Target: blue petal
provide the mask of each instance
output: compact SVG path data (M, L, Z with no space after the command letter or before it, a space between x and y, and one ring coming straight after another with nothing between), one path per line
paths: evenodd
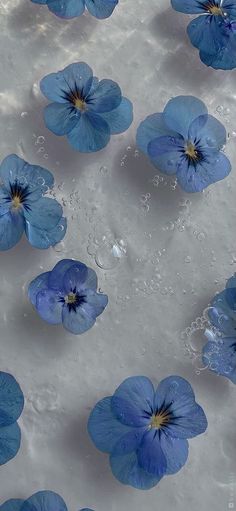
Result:
M202 12L206 13L206 0L171 0L171 4L173 8L177 11L182 12L188 14L197 14Z
M224 338L218 337L216 341L210 341L204 346L203 351L203 360L204 364L208 365L210 370L220 375L227 377L236 383L236 337L228 338Z
M200 192L211 184L223 179L228 176L231 170L231 165L229 161L226 156L222 153L218 152L213 149L212 150L208 149L207 153L206 161L201 161L194 165L189 165L188 160L183 160L177 172L177 178L178 182L184 191L188 192Z
M118 441L126 434L133 429L123 424L117 420L112 411L111 406L111 397L106 397L98 402L91 412L88 422L88 431L90 436L96 447L100 450L104 452L111 453L115 446Z
M65 274L68 269L73 266L78 262L72 259L64 259L60 261L59 261L52 270L49 275L48 284L49 282L49 287L55 289L64 289L64 287L63 283Z
M69 293L75 289L77 290L81 289L81 285L84 285L88 275L88 269L86 265L85 264L78 261L74 261L74 264L67 269L64 275L63 284L63 289L68 293Z
M28 297L32 305L36 306L36 298L39 291L43 290L48 288L48 278L50 274L50 272L45 272L36 277L29 285L28 290Z
M42 319L43 319L49 323L54 324L60 324L62 321L62 315L63 301L61 301L63 298L62 293L55 290L47 289L43 289L37 293L36 300L36 307L37 311Z
M234 0L223 0L222 3L222 8L225 13L226 11L228 15L233 19L235 19L236 17L236 5Z
M3 426L7 426L13 423L18 419L22 412L24 405L24 398L23 394L19 385L13 376L9 374L4 372L0 372L0 428Z
M88 94L86 98L86 103L91 111L98 113L110 112L119 106L121 102L122 96L120 87L117 83L109 79L102 79L98 84L97 88Z
M118 0L85 0L88 11L94 16L99 19L104 19L109 17L112 13L118 3Z
M141 467L147 472L156 476L161 477L166 474L167 466L167 462L163 452L160 444L160 440L159 431L155 429L152 429L143 436L142 442L137 452L138 462Z
M73 148L82 152L95 152L100 150L104 148L108 143L110 139L110 131L109 127L107 123L102 117L103 116L87 111L80 117L79 123L76 126L67 136L69 141Z
M113 110L109 112L101 114L103 118L109 126L111 134L118 134L123 132L127 130L131 124L133 120L133 106L131 102L127 98L123 97L119 106Z
M91 289L86 289L83 294L84 294L86 302L90 305L92 310L95 317L99 316L104 310L108 303L108 299L107 295L99 293Z
M213 148L219 150L226 144L226 132L225 128L222 123L212 116L210 115L206 115L198 117L194 120L190 127L189 132L188 139L195 143L197 140L200 146Z
M40 85L41 90L44 95L50 100L60 103L68 103L68 97L71 97L71 93L76 91L80 93L81 97L86 97L92 85L93 81L93 75L92 70L87 64L83 62L78 62L80 63L75 63L68 66L63 70L56 73L52 73L46 76L41 80Z
M117 455L125 455L132 452L137 450L139 447L143 439L144 434L148 431L146 426L144 427L134 428L134 427L120 438L115 445L112 451L112 455L116 456Z
M136 140L137 145L141 151L142 151L146 154L148 154L147 148L149 143L156 138L164 136L176 136L176 133L166 126L163 115L162 113L156 113L149 116L143 121L140 124L137 131Z
M9 212L11 206L11 202L9 199L9 191L5 187L0 185L0 216L2 216Z
M110 463L113 475L123 484L132 486L137 489L146 490L150 489L156 485L160 481L161 477L155 475L149 474L141 468L138 462L137 455L135 451L134 452L121 456L110 455Z
M87 304L83 304L77 308L75 313L73 310L71 310L66 306L63 307L62 314L62 318L63 326L70 332L77 335L82 334L91 328L95 323L96 319L91 313L91 311Z
M211 306L208 311L208 315L210 320L212 324L227 336L236 336L236 313L229 306L226 300L226 289L216 295L211 302Z
M236 274L233 275L233 276L229 278L226 284L226 287L229 288L236 288Z
M164 121L169 128L175 131L183 136L186 141L187 139L190 126L195 119L200 116L207 114L207 109L202 101L192 96L179 96L170 100L167 104L164 110L163 115Z
M98 281L96 273L93 269L89 268L87 268L87 275L86 280L82 283L80 283L80 289L91 289L96 290L98 286Z
M64 18L71 18L79 16L84 13L85 4L85 0L66 0L66 2L63 0L47 0L47 3L49 10L58 16Z
M191 386L185 379L178 376L170 376L161 381L161 382L158 386L155 397L155 406L157 410L168 409L173 418L166 426L167 433L171 436L177 438L190 438L204 432L207 427L207 420L203 410L195 401L195 398L193 390Z
M15 457L20 447L21 439L21 432L17 422L15 422L9 426L1 427L0 430L0 466L6 463L10 460Z
M33 165L29 164L25 161L16 155L13 154L6 157L2 162L0 168L0 178L3 182L6 187L8 187L10 183L14 183L16 180L24 185L28 185L31 192L38 190L40 191L39 197L45 190L45 186L52 188L54 182L54 178L51 172L44 168L37 165Z
M201 16L191 21L187 28L187 32L192 44L197 48L202 51L207 53L213 55L217 54L225 45L227 38L226 34L222 31L222 27L224 23L223 17L217 16L208 15L206 16Z
M0 511L21 511L22 504L24 503L24 500L20 499L12 499L8 500L3 504L0 507Z
M184 465L186 463L188 456L188 441L185 439L172 438L163 431L160 431L160 445L166 459L167 465L166 471L166 475L176 474Z
M66 218L62 217L58 224L53 229L49 230L43 230L31 225L29 222L26 222L25 230L28 240L33 247L41 249L46 249L59 243L64 237L66 233L67 226L67 222Z
M22 215L17 213L12 213L10 212L0 217L0 250L7 250L11 248L17 244L21 238L24 231L24 219Z
M46 127L50 130L55 134L61 136L66 134L70 132L76 125L81 115L79 110L74 108L71 104L52 103L47 105L44 111L44 119Z
M144 426L150 422L150 418L153 412L154 389L150 380L143 376L129 377L121 384L115 392L112 401L112 409L116 417L124 424L131 426Z
M225 296L227 303L231 309L235 312L236 312L236 288L228 287L225 291Z
M236 36L232 36L234 37L230 37L220 51L213 55L202 51L200 53L200 57L203 63L215 69L230 70L234 69L236 66Z
M183 157L184 149L184 141L182 137L178 137L162 136L151 141L148 145L148 155L151 159L154 165L161 171L166 174L171 175L176 173Z
M67 511L67 507L63 499L57 494L51 491L44 490L34 494L28 499L24 502L21 511Z
M63 213L62 206L54 199L53 199L47 197L43 197L31 205L31 208L24 211L24 215L26 220L35 227L44 230L50 230L55 228L58 224L62 217Z

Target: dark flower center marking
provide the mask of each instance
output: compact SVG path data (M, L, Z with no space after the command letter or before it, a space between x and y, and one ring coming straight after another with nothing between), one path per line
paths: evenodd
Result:
M12 209L13 211L17 211L22 207L29 211L31 209L27 201L30 195L30 193L28 185L22 186L16 179L14 183L9 183L9 190L4 199L6 203L11 203Z
M196 147L197 146L190 141L188 141L185 147L185 154L190 162L195 162L200 161L201 157L201 154Z
M171 415L169 411L167 410L163 410L152 416L150 425L152 429L160 429L168 424L171 418Z
M85 295L81 294L76 291L76 288L74 288L64 297L59 298L59 302L61 302L65 304L68 308L70 313L72 311L76 312L76 310L81 304L86 302L86 298Z
M205 8L207 11L208 12L213 15L219 16L219 15L223 16L224 13L223 12L220 6L215 3L214 1L211 1L206 4Z
M74 107L82 112L86 111L86 102L84 97L83 90L79 92L76 82L74 84L72 88L69 83L66 81L69 91L63 91L63 95L62 97L68 101L73 104Z

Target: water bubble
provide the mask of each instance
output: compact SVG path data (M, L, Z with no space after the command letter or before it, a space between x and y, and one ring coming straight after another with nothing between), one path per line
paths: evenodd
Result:
M108 171L108 168L106 166L102 166L101 168L100 166L100 171L103 176L107 175Z
M190 256L186 256L184 260L186 263L190 263L191 261L191 257Z
M115 268L118 264L120 260L121 254L119 247L116 243L106 242L100 246L99 247L96 252L95 257L95 261L97 265L101 268L105 270L107 270Z
M22 112L21 115L22 118L24 118L28 116L28 112Z

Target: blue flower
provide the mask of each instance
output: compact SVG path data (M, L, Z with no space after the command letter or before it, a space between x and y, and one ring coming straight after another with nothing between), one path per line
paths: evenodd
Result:
M24 404L24 397L20 387L13 376L4 372L0 372L0 466L6 463L10 460L15 457L20 447L21 439L21 431L16 421L18 419L22 412Z
M41 249L45 249L58 243L65 235L67 225L66 220L63 216L62 207L57 201L47 197L43 197L46 191L52 188L54 181L53 175L47 170L39 166L29 164L14 154L5 158L0 166L0 250L8 250L17 244L21 238L24 232L32 246Z
M44 118L47 128L55 134L60 136L66 135L73 148L82 152L93 152L98 151L105 147L108 143L112 134L117 134L126 131L132 122L133 118L132 107L132 103L126 98L122 96L121 90L118 84L112 80L106 79L99 81L97 77L94 77L91 69L86 63L80 62L67 66L64 70L57 73L51 73L42 79L40 85L42 92L52 103L47 106L44 111Z
M236 385L236 337L221 337L211 332L205 334L208 338L208 341L203 348L203 363L208 366L210 370L220 375L224 376L228 378Z
M208 315L211 322L219 331L230 337L236 336L236 274L227 281L225 290L224 290L216 295L211 302L211 305L208 311Z
M67 507L63 499L58 494L51 491L45 491L40 491L34 494L26 500L20 499L12 499L8 500L0 506L0 511L67 511Z
M151 160L154 166L167 175L176 175L179 185L187 192L200 192L211 184L220 180L227 176L231 170L230 162L221 150L226 141L226 131L223 125L216 119L207 113L207 109L203 102L193 96L180 96L170 100L167 104L163 113L158 113L148 116L140 125L137 132L137 145Z
M235 28L236 14L236 0L171 0L172 7L177 11L189 14L200 14L200 16L190 22L187 31L192 44L200 50L200 57L203 63L216 69L232 69L236 67L236 32Z
M97 317L103 312L108 302L108 298L105 294L97 293L97 277L95 271L80 262L70 259L64 259L57 263L53 270L39 275L29 284L28 295L29 299L42 319L52 324L58 324L62 323L65 328L74 334L82 334L94 325Z
M49 10L58 16L62 18L70 19L82 15L86 7L90 13L90 14L99 19L104 19L110 17L118 3L119 0L32 0L33 3L42 4L46 4Z
M188 458L188 443L187 439L203 433L207 427L207 419L201 407L196 403L194 393L190 384L184 379L178 376L170 376L161 381L156 391L148 378L141 376L128 378L118 387L113 396L106 397L97 403L90 416L88 423L88 431L94 443L99 450L110 454L110 463L113 474L121 483L130 485L139 489L149 489L156 485L164 475L174 474L182 468Z

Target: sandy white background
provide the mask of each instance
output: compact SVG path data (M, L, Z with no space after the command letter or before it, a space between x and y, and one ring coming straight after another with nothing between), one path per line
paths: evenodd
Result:
M225 511L236 504L236 481L235 387L225 379L216 376L203 368L199 357L205 324L203 314L212 296L225 285L225 281L236 269L235 221L236 149L236 111L235 72L214 71L201 64L197 52L189 43L185 32L189 17L172 11L168 0L121 0L112 17L105 21L98 21L87 14L72 21L61 21L45 8L25 0L0 0L0 116L0 137L1 159L13 151L30 162L39 164L52 170L56 178L55 195L63 203L68 220L68 232L63 242L48 251L33 250L24 240L10 252L0 254L0 369L14 374L25 392L26 404L20 423L22 430L22 445L18 457L0 469L0 504L10 498L26 498L40 489L51 489L62 495L71 511L86 507L101 511L203 510ZM112 477L107 456L97 451L90 441L86 429L88 415L97 400L112 393L124 378L139 374L147 375L157 384L166 375L178 374L187 378L193 385L199 402L204 408L210 424L207 433L190 441L189 460L179 474L164 478L156 488L143 492L123 486ZM226 180L210 187L202 194L186 195L176 186L174 181L161 177L134 145L137 125L148 114L162 110L169 98L180 94L191 94L199 97L207 104L209 111L225 124L228 135L226 154L232 159L232 173ZM39 92L38 83L43 76L80 60L87 62L98 77L115 79L134 104L134 123L126 133L113 138L106 149L94 155L81 155L69 147L65 138L56 137L44 127L42 112L46 102ZM63 257L74 257L93 267L98 272L100 288L109 295L109 305L92 330L80 337L72 336L60 327L53 327L40 320L27 301L26 291L29 281L40 272L49 270Z

